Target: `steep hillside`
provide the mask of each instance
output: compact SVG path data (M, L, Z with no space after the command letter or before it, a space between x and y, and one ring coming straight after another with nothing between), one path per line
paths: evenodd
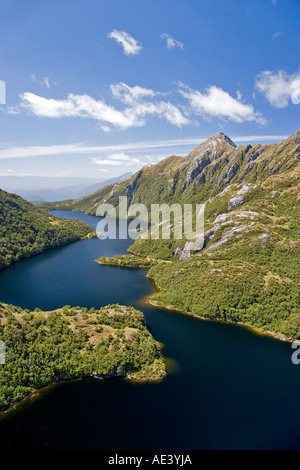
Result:
M205 231L203 245L196 251L192 251L190 240L154 240L141 235L130 248L131 255L111 259L101 258L100 262L120 265L150 267L149 275L161 289L150 301L154 304L178 309L201 317L227 321L241 322L273 333L282 338L300 338L300 192L300 132L297 132L279 144L236 147L227 136L217 134L189 154L184 160L180 159L181 170L176 180L170 181L169 192L172 201L205 203ZM161 184L155 180L152 186L148 180L149 189L143 200L148 200L149 191ZM142 197L142 191L137 182L132 199L136 201L138 193Z
M96 236L94 230L86 224L78 221L77 219L64 219L50 215L47 211L38 207L34 206L20 197L0 190L0 270L21 259L40 253L49 249L75 241L83 238Z

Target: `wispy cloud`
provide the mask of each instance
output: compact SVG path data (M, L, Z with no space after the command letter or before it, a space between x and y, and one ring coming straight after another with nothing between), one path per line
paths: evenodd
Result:
M163 33L161 36L161 38L166 40L166 44L168 49L172 49L173 48L178 47L181 49L185 48L184 47L184 44L167 33Z
M50 81L49 77L45 77L43 80L43 84L49 89L50 89L50 84L49 79Z
M155 91L151 89L145 88L139 86L135 86L131 87L121 81L120 83L113 84L109 85L113 96L121 101L126 104L131 105L139 101L143 98L154 97L161 93Z
M223 119L227 119L239 123L246 121L255 121L261 124L265 124L265 120L260 113L255 111L252 105L243 103L241 100L240 92L237 99L233 97L227 92L222 89L215 86L211 86L206 89L204 93L190 88L186 85L179 83L180 88L179 91L189 102L192 112L207 118L216 117Z
M119 43L123 48L124 54L129 56L130 55L135 55L139 54L142 48L142 45L128 33L124 31L113 30L113 31L108 34L108 38L113 39Z
M273 40L277 39L278 37L283 36L283 32L279 31L275 33L274 33L272 37Z
M281 70L277 72L264 71L257 75L255 82L256 89L264 95L271 105L278 108L283 108L288 106L290 101L295 105L300 104L300 71L290 75Z
M48 77L44 77L42 80L41 78L39 84L41 87L45 87L49 89L51 88L50 83L50 78ZM38 80L36 73L32 73L31 76L32 81L37 84ZM57 84L55 81L54 84Z
M161 154L162 150L168 157L177 147L185 147L188 154L192 146L196 146L206 140L209 136L196 136L179 139L134 142L122 144L98 146L90 146L83 143L73 143L60 145L34 146L13 146L0 149L0 159L7 159L37 157L63 155L72 157L75 155L103 155L104 158L112 161L115 159L122 161L128 157L125 152L139 152L139 154L143 154L143 158L146 158L144 154L157 153ZM287 135L247 135L245 136L230 136L235 143L278 142L288 137ZM119 155L126 155L122 157Z

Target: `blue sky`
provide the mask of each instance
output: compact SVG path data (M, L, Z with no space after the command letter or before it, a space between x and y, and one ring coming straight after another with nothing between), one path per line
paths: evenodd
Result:
M226 133L237 143L276 142L300 129L299 111L300 95L300 4L299 0L88 0L0 0L1 29L0 34L0 175L86 176L107 178L129 171L135 172L145 164L156 162L172 154L185 155L204 139L220 131Z

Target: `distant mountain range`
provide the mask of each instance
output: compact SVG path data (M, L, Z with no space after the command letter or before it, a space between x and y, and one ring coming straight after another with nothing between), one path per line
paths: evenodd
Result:
M28 176L0 176L0 188L11 193L14 193L31 202L38 203L64 200L78 198L85 196L108 185L120 182L132 176L132 173L128 172L118 177L105 180L93 178L67 177L50 177Z

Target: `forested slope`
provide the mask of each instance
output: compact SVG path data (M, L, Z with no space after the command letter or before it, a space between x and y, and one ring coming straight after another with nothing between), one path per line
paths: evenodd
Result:
M87 237L91 237L95 236L94 230L86 224L81 222L76 219L65 219L53 216L43 209L33 205L16 195L0 190L0 270L21 259L32 256L52 248L66 244Z

